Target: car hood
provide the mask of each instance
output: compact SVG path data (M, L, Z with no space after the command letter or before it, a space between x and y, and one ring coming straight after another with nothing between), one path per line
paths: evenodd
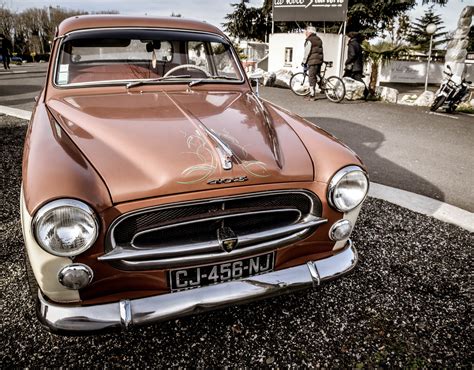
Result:
M96 169L107 185L114 203L165 195L227 187L298 181L312 181L314 177L312 161L303 143L274 107L261 101L249 92L202 92L198 91L176 92L155 92L124 93L71 96L49 100L47 104L55 118ZM231 150L233 168L225 170L222 162L227 148Z

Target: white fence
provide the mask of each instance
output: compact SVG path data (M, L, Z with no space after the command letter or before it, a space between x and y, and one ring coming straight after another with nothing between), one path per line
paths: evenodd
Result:
M270 35L269 43L268 66L268 71L275 72L283 68L296 72L301 70L301 63L304 52L304 46L305 38L304 33L277 33ZM424 83L426 74L426 61L393 61L380 69L379 82L406 83ZM340 57L341 44L343 39L341 35L333 34L317 33L323 42L324 58L327 61L333 61L333 67L328 70L328 75L338 75L340 70L340 63L345 61L347 50L345 46L345 53L342 59ZM430 65L429 83L438 84L442 81L444 64L437 62ZM467 70L466 79L470 80L474 80L474 65L473 61L467 61ZM367 78L370 74L370 69L366 69L365 73ZM344 37L346 45L348 39Z
M426 62L396 61L393 61L389 64L381 68L380 77L380 82L403 83L425 83L426 69L427 65ZM429 83L438 84L443 80L443 73L444 63L430 63ZM466 79L470 80L470 79L474 78L474 64L467 64L467 72Z

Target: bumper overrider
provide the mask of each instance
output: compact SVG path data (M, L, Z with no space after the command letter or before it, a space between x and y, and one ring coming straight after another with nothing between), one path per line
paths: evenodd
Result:
M39 291L38 296L38 316L42 324L46 326L53 332L61 334L81 334L101 332L116 329L126 329L133 325L138 326L157 322L170 320L189 315L253 301L320 285L321 283L335 279L351 271L357 263L357 252L349 239L345 249L332 256L324 259L285 269L237 280L199 288L151 297L90 306L73 306L56 304L49 301Z

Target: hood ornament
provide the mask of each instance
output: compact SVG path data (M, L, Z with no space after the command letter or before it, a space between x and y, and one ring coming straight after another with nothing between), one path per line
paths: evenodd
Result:
M234 154L227 144L222 141L219 137L212 129L208 129L206 126L202 125L202 126L207 134L212 140L216 145L216 149L220 159L221 165L224 170L231 170L233 165L232 164L232 159L234 156Z
M237 246L238 244L238 237L230 227L228 227L223 226L217 230L217 238L220 246L222 250L228 253L232 252Z

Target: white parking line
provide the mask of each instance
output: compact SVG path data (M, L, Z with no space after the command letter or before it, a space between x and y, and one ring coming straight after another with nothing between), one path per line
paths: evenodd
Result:
M424 196L399 189L371 182L370 187L369 196L387 201L418 213L433 217L439 220L456 225L469 231L474 233L474 213L462 209L434 199ZM31 119L31 112L24 110L2 106L0 104L0 112L8 115L27 120Z
M447 118L449 118L457 120L460 118L449 114L445 114L436 112L426 111L430 114L431 114L444 117Z
M462 209L434 199L399 189L371 182L370 187L369 196L384 200L419 213L430 216L442 221L456 225L469 231L474 233L474 213Z
M16 117L21 119L30 120L31 116L31 112L29 111L16 108L7 107L7 106L0 105L0 114L2 113L7 115Z
M26 71L14 71L0 72L0 74L21 74L28 73L28 71L24 70Z

